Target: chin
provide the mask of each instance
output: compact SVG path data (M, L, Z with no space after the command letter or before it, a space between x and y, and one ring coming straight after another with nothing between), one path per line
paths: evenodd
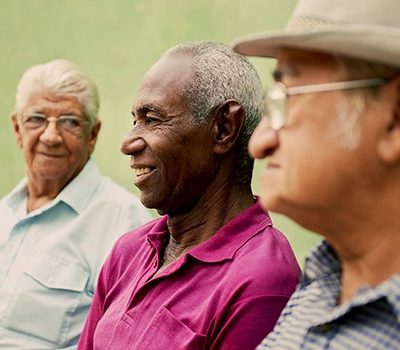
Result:
M266 211L270 211L281 214L286 215L287 215L287 205L285 205L286 201L280 196L270 193L267 192L260 195L260 203L262 208Z
M260 198L260 203L262 208L266 211L272 211L276 212L277 210L277 208L273 201L272 202L267 198L263 196L263 197Z
M140 200L141 202L146 208L151 209L155 209L160 215L164 215L160 213L160 212L164 211L160 208L162 208L160 197L161 196L157 196L157 194L151 194L144 192L140 192Z

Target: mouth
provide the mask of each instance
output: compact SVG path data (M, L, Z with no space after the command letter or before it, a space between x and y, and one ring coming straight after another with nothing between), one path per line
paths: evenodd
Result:
M55 158L61 158L65 156L61 154L54 154L42 152L38 152L40 153L38 154L46 157Z
M139 189L143 187L147 183L151 180L153 174L156 170L156 168L151 166L139 165L135 165L130 167L134 170L134 185L138 187Z
M141 167L139 168L134 168L134 172L136 177L139 177L150 173L155 169L153 169L149 167Z
M267 164L267 168L270 169L278 168L281 166L278 163L272 160L270 160Z

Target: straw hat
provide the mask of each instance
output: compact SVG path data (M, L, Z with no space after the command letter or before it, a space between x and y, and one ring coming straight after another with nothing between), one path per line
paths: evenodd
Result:
M239 53L251 56L276 57L281 48L295 48L336 54L385 63L393 66L400 67L400 0L299 0L298 4L284 31L266 33L245 37L238 40L233 44L233 49Z

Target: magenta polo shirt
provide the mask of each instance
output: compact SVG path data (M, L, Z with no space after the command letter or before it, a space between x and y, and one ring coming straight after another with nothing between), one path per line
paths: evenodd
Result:
M186 252L157 276L153 277L161 263L163 247L168 236L166 216L155 220L124 236L118 240L102 269L91 309L77 349L116 349L175 350L184 349L253 350L272 328L299 280L300 270L290 247L284 235L273 228L269 217L257 202L221 228L208 240Z

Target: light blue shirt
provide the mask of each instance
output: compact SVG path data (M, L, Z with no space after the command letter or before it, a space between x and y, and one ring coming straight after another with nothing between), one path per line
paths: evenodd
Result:
M78 176L63 189L56 198L37 210L27 213L27 179L22 180L15 189L0 201L0 349L36 349L74 349L84 325L85 319L91 303L99 271L116 238L123 233L148 221L152 217L136 197L101 174L93 161L90 159Z

